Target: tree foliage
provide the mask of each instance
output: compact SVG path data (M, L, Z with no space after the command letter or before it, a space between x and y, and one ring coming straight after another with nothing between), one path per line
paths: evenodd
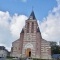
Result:
M60 46L56 45L55 46L51 46L51 53L54 54L60 54Z

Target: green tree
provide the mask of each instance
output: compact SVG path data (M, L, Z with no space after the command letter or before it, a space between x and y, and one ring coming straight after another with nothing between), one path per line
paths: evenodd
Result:
M60 54L60 46L56 44L58 43L57 42L51 41L50 42L51 50L51 54Z
M60 46L56 45L55 46L51 46L51 53L54 54L60 54Z

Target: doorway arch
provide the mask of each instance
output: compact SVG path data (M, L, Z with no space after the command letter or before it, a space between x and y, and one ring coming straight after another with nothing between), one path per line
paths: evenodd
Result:
M27 48L26 51L26 57L31 57L31 48Z

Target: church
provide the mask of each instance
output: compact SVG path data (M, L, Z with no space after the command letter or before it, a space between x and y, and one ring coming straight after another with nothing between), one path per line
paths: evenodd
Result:
M23 57L21 58L28 57L34 58L47 59L51 59L51 48L50 43L42 38L40 30L38 25L37 20L35 16L34 11L32 11L29 17L25 22L25 25L23 29L22 27L22 30L20 34L20 38L17 40L13 42L12 41L11 55L13 57Z

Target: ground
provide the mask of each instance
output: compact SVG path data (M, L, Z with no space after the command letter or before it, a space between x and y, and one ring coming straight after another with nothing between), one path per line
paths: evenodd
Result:
M0 58L0 60L50 60L48 59L41 59L33 58L35 59L31 58L27 59L26 58L18 59L13 58L15 59L9 58L10 59L4 58ZM56 60L58 59L49 59L52 60ZM59 60L60 60L59 58L58 60Z

